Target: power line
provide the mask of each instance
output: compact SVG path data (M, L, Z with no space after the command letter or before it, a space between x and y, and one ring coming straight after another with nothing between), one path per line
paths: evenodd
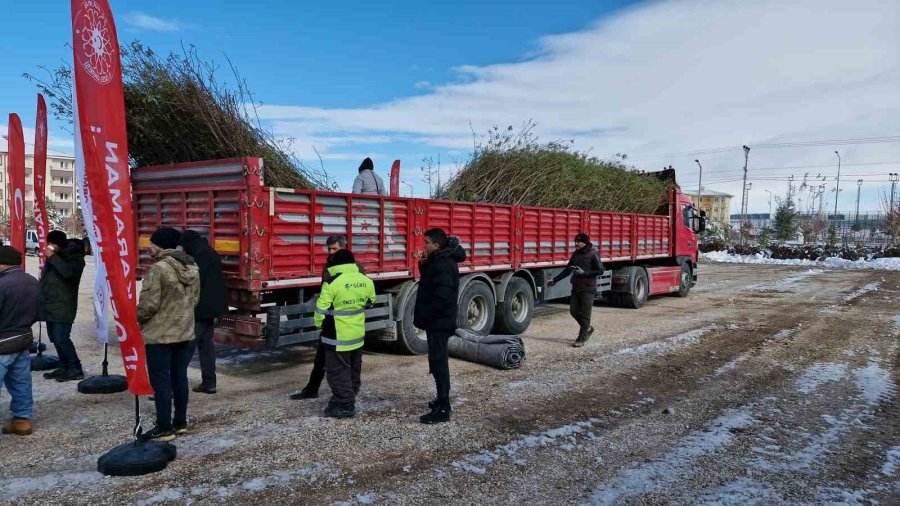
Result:
M773 149L806 147L829 146L838 146L862 144L872 144L895 143L900 142L900 136L885 136L881 137L851 138L794 142L750 144L748 146L754 149ZM735 145L715 148L700 149L681 152L675 152L651 154L645 155L629 156L627 160L639 160L659 158L671 158L687 156L694 156L723 153L733 151L737 151L743 149L743 145Z

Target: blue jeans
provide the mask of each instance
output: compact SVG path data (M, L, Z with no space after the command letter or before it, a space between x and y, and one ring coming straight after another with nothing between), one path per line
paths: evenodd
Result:
M70 337L73 325L70 323L48 322L46 324L48 336L51 341L55 346L60 362L60 367L67 369L81 370L82 366L73 343Z
M11 395L10 410L12 416L16 418L31 419L33 414L33 402L32 389L31 366L29 352L26 350L18 353L0 355L0 377Z
M187 421L187 410L189 386L187 375L188 366L193 354L193 348L190 340L178 343L145 345L146 357L150 383L154 391L154 397L157 419L157 427L164 430L172 430L174 425L185 425ZM174 402L174 421L172 416L173 400Z

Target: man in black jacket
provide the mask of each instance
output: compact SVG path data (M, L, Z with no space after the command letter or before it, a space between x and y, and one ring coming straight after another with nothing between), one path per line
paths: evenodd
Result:
M47 333L57 352L60 362L60 367L52 372L45 373L43 377L61 382L84 379L84 372L75 347L71 339L71 332L76 316L80 281L85 267L83 244L79 241L69 241L65 233L55 229L48 234L44 268L40 280L39 319L46 322Z
M294 392L289 395L289 399L296 400L311 399L318 398L318 392L326 373L326 362L325 347L318 341L314 362L307 385L301 390ZM334 256L337 252L346 248L347 244L346 237L342 235L331 235L326 240L326 249L328 253L327 260L322 272L322 284L330 282L332 278L329 273L328 268L334 266ZM363 264L359 261L355 261L361 275L366 273Z
M195 309L195 338L191 344L191 357L194 353L193 349L199 349L202 382L193 388L193 392L213 394L217 391L214 336L215 319L228 311L221 259L219 255L197 231L187 230L181 235L180 244L185 253L191 256L198 265L201 285L199 300Z
M459 277L458 263L465 261L466 254L456 237L448 238L443 229L433 228L424 233L425 248L427 254L419 263L420 276L414 311L414 326L425 331L428 343L429 369L434 378L438 397L429 404L430 412L420 417L421 423L430 424L446 422L450 420L451 409L449 393L450 389L450 376L448 358L448 340L457 328Z
M566 268L548 283L552 286L570 275L572 276L572 292L570 298L570 314L578 323L580 328L578 336L572 347L583 347L595 330L591 325L591 313L597 290L597 279L603 272L603 267L598 254L594 249L587 234L581 233L575 236L575 249Z
M39 287L37 280L21 268L22 254L11 246L0 246L0 383L4 383L11 396L10 409L12 417L1 429L4 434L28 435L32 433L33 400L29 348L33 340L31 326L37 319L37 306Z

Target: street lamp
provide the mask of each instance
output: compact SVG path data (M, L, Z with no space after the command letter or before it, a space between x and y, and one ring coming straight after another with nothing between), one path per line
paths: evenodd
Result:
M410 192L409 196L412 197L413 197L413 185L404 181L402 181L400 182L409 187L409 192Z
M769 207L769 220L771 223L772 217L772 198L773 196L772 191L768 190L763 190L768 193L769 193L769 197L768 201Z
M702 208L701 202L702 200L702 166L699 160L695 159L695 161L699 167L700 171L698 183L698 200L697 204L699 210Z

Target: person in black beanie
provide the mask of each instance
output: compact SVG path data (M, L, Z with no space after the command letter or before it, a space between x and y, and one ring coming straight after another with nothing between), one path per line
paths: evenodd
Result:
M153 388L157 422L156 427L141 436L146 439L171 440L187 431L187 410L189 391L187 369L193 354L191 343L195 336L194 311L200 296L200 274L194 258L177 249L181 233L173 228L160 228L151 237L149 252L155 261L143 279L137 309L137 318L144 338L149 379ZM174 417L172 412L174 402Z
M55 379L60 382L84 379L82 366L75 347L71 339L71 332L76 316L80 281L85 267L83 249L80 244L69 241L65 233L55 229L46 236L48 245L44 253L46 259L40 279L39 312L39 320L45 321L49 338L55 347L60 361L59 368L43 375L48 379Z
M359 173L354 182L352 193L357 194L385 195L385 191L383 182L379 175L374 173L374 164L371 158L366 157L359 167Z
M572 290L570 298L570 313L579 325L579 333L572 347L583 347L594 331L591 322L592 309L597 290L597 279L603 272L603 266L598 254L594 249L587 234L581 233L575 236L575 249L566 268L549 282L551 286L571 275L572 279Z
M199 269L200 279L200 298L195 310L195 338L192 342L192 357L194 348L199 350L202 382L194 387L193 391L199 393L213 394L217 392L214 336L215 318L227 313L228 309L221 259L219 255L199 233L193 230L187 230L181 236L180 245L185 253L193 257Z

